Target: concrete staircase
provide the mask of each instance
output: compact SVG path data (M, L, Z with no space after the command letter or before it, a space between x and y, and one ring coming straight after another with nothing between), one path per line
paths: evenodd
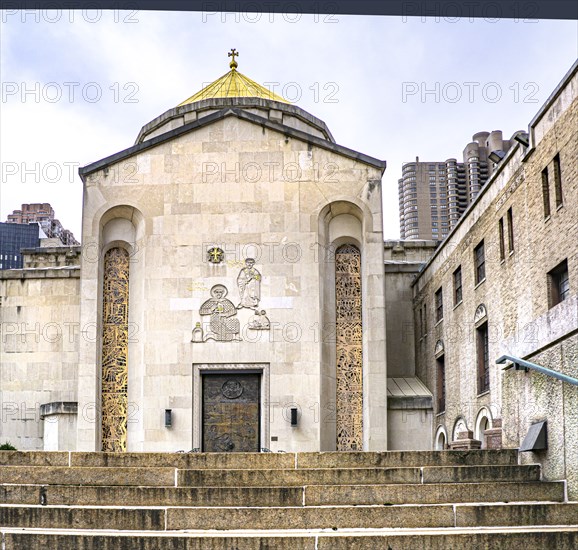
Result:
M389 549L394 550L411 549L544 548L561 550L578 548L578 502L565 502L565 482L543 482L539 465L517 465L517 450L455 451L248 454L194 453L162 453L0 452L0 529L2 550L55 549L107 550L111 549L170 550L208 549L231 550L288 548L292 550Z

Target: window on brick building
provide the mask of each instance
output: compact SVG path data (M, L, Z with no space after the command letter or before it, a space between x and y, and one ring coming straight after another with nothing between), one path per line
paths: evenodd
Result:
M504 222L503 218L500 218L499 223L499 244L500 256L500 260L504 260L505 258L505 250L504 229Z
M484 241L482 240L476 247L474 250L475 279L476 286L485 279L485 258Z
M427 336L428 329L427 312L427 306L425 303L423 307L424 315L424 335Z
M545 218L549 217L551 213L550 208L549 184L548 177L548 169L546 166L542 171L541 175L542 181L543 204L544 210L544 216Z
M461 265L453 272L454 294L454 306L462 302L462 278Z
M437 414L445 412L446 404L445 379L445 357L446 356L442 355L436 359L436 363L437 377L436 383L437 389Z
M424 333L423 314L423 310L420 306L419 310L419 314L420 324L419 323L420 331L420 338L423 337Z
M512 207L510 207L507 212L507 216L508 238L508 248L510 254L514 251L514 237L513 218L513 214Z
M563 205L562 186L561 175L560 156L558 153L553 160L554 172L554 176L555 198L557 207Z
M567 260L564 260L548 273L549 308L550 308L565 300L569 295L570 288L569 287L569 277Z
M436 322L437 322L443 319L443 297L442 288L440 288L435 294L435 306Z
M488 324L487 322L476 328L477 344L477 363L478 385L478 395L488 390L489 390L489 353L488 330Z

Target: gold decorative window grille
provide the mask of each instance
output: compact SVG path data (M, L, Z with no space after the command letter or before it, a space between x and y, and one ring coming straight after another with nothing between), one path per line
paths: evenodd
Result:
M336 408L337 436L337 451L363 450L363 424L362 420L363 406L362 375L362 304L361 281L361 253L355 246L347 244L337 248L335 260L336 296Z
M128 394L127 390L128 374L128 315L129 293L129 256L127 250L117 247L107 251L104 258L102 334L102 450L110 452L125 452L127 445L127 422Z

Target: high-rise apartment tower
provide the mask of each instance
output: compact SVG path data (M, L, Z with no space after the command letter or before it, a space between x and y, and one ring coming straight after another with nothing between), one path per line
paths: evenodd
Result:
M402 169L402 176L398 181L399 193L400 233L401 239L443 240L478 193L492 172L496 164L489 157L494 152L496 159L501 159L511 146L512 140L503 140L501 130L477 132L463 150L463 162L458 162L456 158L450 158L444 161L425 162L416 157L416 161L404 163Z

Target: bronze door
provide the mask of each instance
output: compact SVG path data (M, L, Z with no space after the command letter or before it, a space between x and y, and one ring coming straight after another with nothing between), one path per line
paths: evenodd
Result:
M202 379L203 404L202 423L202 451L207 452L260 452L260 381L261 375L256 373L232 373L228 374L203 374Z

